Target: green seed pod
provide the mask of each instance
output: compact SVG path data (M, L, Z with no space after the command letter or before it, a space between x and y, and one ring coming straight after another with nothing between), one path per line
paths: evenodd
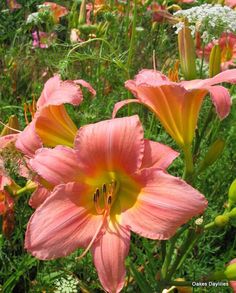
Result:
M223 227L227 225L229 221L229 216L227 215L220 215L216 217L214 221L215 225L219 227Z
M228 195L229 201L231 204L235 204L236 202L236 178L232 183L229 189Z
M236 263L231 263L233 264L230 264L227 266L225 272L224 270L225 277L226 275L227 280L236 280Z

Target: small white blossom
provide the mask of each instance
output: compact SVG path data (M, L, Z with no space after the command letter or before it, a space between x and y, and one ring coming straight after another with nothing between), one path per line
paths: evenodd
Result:
M74 277L70 275L67 276L59 278L61 279L56 280L54 284L55 286L55 288L54 293L77 293L78 291L78 280Z
M202 5L185 10L180 10L174 13L174 16L181 19L186 18L188 22L193 36L195 36L195 32L199 32L201 36L203 42L206 43L210 42L214 39L218 39L223 32L231 32L236 33L236 11L227 6L222 6L218 4L214 5L210 4L204 4ZM183 25L182 19L181 21L173 26L176 28L176 33L178 33L180 29L178 28Z
M28 24L37 24L39 20L39 13L37 12L33 13L30 13L32 14L28 15L26 22Z

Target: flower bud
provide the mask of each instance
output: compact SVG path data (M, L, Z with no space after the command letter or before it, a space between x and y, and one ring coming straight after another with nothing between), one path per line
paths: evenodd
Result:
M19 128L19 124L17 116L13 115L12 114L9 118L8 122L1 132L0 135L1 136L3 136L16 133L18 132L13 130L15 129L18 130Z
M236 178L232 183L229 189L228 194L229 201L231 204L235 204L236 202Z
M185 24L183 28L179 31L178 35L178 39L179 57L182 71L185 79L188 80L196 79L197 75L196 66L195 62L196 58L194 42L192 37L190 28Z
M214 221L215 225L219 227L223 227L227 225L229 221L229 216L227 215L218 215L215 219Z
M176 286L176 290L177 288L178 293L192 293L193 291L192 287L182 286ZM184 282L185 282L185 279L183 278L178 278L176 279L175 280L175 281Z
M214 45L214 46L211 50L209 61L209 77L212 77L220 73L221 69L221 50L219 45Z
M219 158L223 151L225 146L225 141L221 139L217 139L210 147L202 162L200 163L199 172L200 172L206 169L206 168L210 166Z
M236 218L236 208L233 208L228 214L229 218Z
M86 0L82 0L82 2L80 8L79 19L78 24L81 25L86 23Z
M232 261L233 262L230 262L228 266L227 265L225 272L224 270L225 277L226 275L227 280L236 280L236 262Z

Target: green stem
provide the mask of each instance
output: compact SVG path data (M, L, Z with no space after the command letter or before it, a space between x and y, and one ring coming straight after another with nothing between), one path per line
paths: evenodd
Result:
M150 138L151 131L154 123L155 118L155 114L153 112L152 115L150 126L148 132L147 137Z
M215 226L216 226L214 221L213 221L209 223L204 226L204 230L209 230L213 228L215 228Z
M189 145L185 146L184 145L183 149L185 160L185 167L183 177L187 182L191 182L193 173L194 173L194 169L192 153L191 146Z
M170 244L168 248L166 254L165 252L165 257L163 265L162 264L161 275L162 279L165 279L167 275L168 269L172 259L175 247L176 242L179 236L188 228L188 224L187 224L183 226L176 232L175 236L170 239Z
M188 232L187 238L185 240L182 244L179 250L179 252L176 258L167 275L167 279L171 279L171 278L175 272L176 271L180 268L186 258L188 254L192 249L196 242L199 238L201 234L201 233L198 232L198 234L195 230L191 229Z
M129 52L127 62L127 66L128 72L130 72L130 68L132 60L134 53L135 42L136 30L137 14L137 0L135 0L134 3L133 19L132 26L131 36L129 48Z
M213 110L213 105L212 105L209 110L208 114L203 126L200 134L196 139L196 140L193 152L194 156L198 154L199 148L202 140L205 134L206 130L209 125L209 124L212 119L214 113Z
M130 76L130 69L132 61L133 55L134 55L135 41L136 31L137 13L137 0L135 0L134 3L133 19L132 26L131 37L129 46L129 50L127 62L126 66L127 70L127 77L129 80ZM130 109L130 104L128 104L128 116L130 116L131 108ZM126 16L129 17L129 16L130 15Z
M205 46L204 44L203 50L202 59L201 59L200 74L200 80L202 78L203 68L205 53Z

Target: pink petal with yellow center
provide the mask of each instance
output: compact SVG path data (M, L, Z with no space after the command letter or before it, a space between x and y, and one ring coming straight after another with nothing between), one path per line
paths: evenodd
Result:
M188 91L176 83L171 83L167 81L164 81L165 84L154 86L155 82L151 80L149 84L141 84L135 87L132 81L126 81L126 86L137 98L137 102L141 103L146 106L152 111L154 112L159 119L166 130L179 145L191 144L197 123L198 116L203 99L207 92L207 90L196 89L194 90ZM117 103L114 108L113 117L119 109L124 105L128 103L134 102L134 99ZM156 84L163 82L158 79Z
M148 140L144 140L144 154L141 168L149 168L153 167L165 169L169 167L169 166L173 161L173 160L179 156L179 153L175 151L169 147L163 144Z
M81 173L78 167L78 161L76 151L72 149L66 147L60 146L55 147L57 148L52 149L42 148L37 151L34 158L30 160L30 164L31 168L39 174L43 178L50 183L54 185L71 182L76 180L76 179Z
M173 236L178 228L193 217L203 213L203 212L207 206L207 202L203 195L182 180L165 173L161 170L152 168L143 170L135 177L141 186L140 189L139 194L133 193L134 203L131 207L130 203L133 199L129 198L123 198L121 204L124 211L122 218L132 231L144 237L163 240L164 239L168 239Z
M25 248L33 255L40 259L52 259L66 256L80 247L86 247L93 237L102 220L102 215L95 215L93 197L89 198L90 194L90 190L87 186L80 184L69 183L65 185L59 185L54 191L35 212L28 223L25 240Z
M120 118L104 121L82 127L78 131L75 143L75 147L78 151L79 155L79 167L88 175L93 176L102 170L113 171L124 170L128 172L134 172L139 169L142 163L143 154L144 150L143 129L138 116L135 116Z
M125 267L125 259L128 254L129 250L130 238L130 231L116 223L109 221L109 225L106 231L94 244L92 248L92 252L94 260L94 263L96 267L100 281L105 290L111 293L117 293L121 291L124 285L126 272Z
M29 203L30 206L35 209L37 208L48 198L52 191L44 187L39 185L35 191L33 193L30 198Z
M42 147L43 143L51 147L61 144L63 145L72 146L77 129L73 122L68 115L64 107L63 103L69 103L73 105L78 105L82 102L83 98L82 92L79 86L73 81L62 81L57 74L46 82L41 95L37 103L37 107L38 109L33 120L18 137L16 144L17 148L30 157L32 157L38 148ZM86 87L89 87L92 92L92 87L86 83Z

